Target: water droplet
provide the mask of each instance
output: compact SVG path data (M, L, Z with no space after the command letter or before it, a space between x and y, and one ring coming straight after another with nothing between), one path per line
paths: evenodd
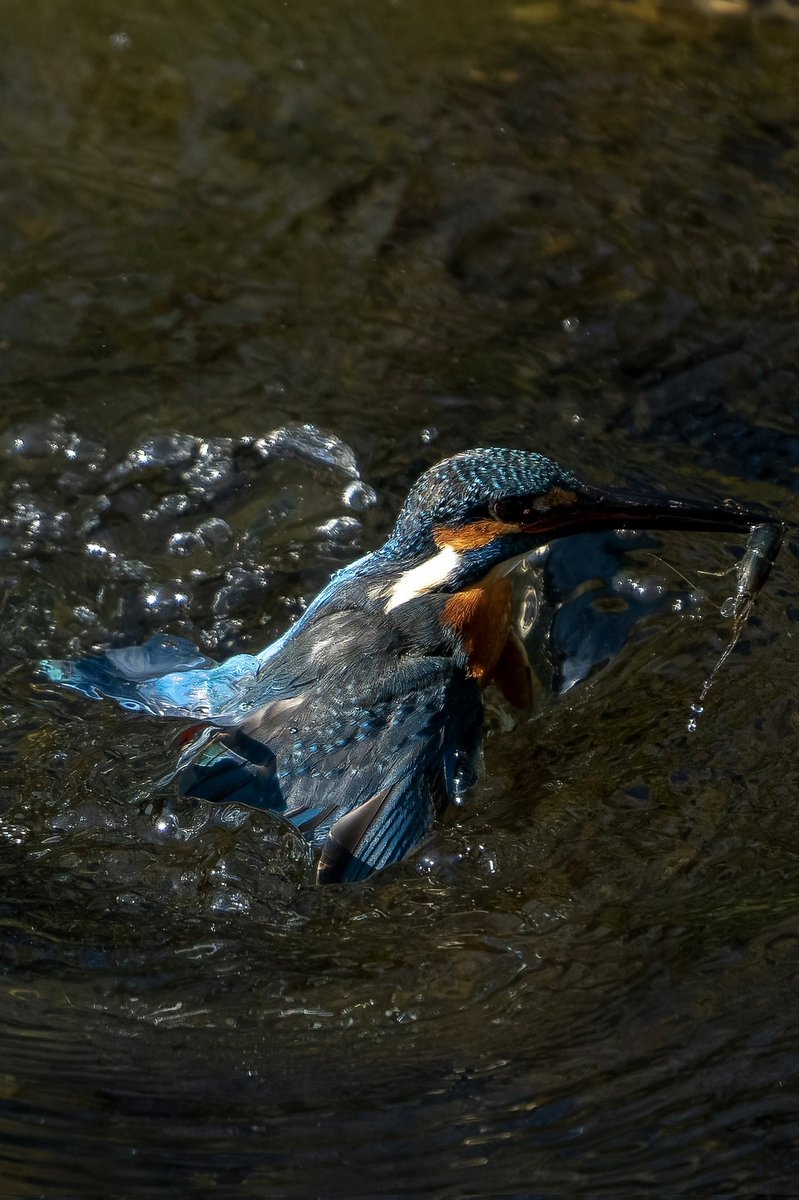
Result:
M196 551L200 545L200 540L196 533L188 532L178 532L171 535L168 541L168 548L171 553L179 557L187 557Z
M322 464L336 467L355 479L359 478L360 473L354 452L349 446L334 435L324 433L313 424L301 424L282 427L255 442L253 447L265 460L274 459L284 460L292 456L303 457Z
M455 805L462 805L468 791L476 782L477 774L468 756L459 751L456 755L456 761L452 779L452 800Z
M361 524L355 517L343 516L338 518L332 518L317 528L316 533L325 539L337 542L348 542L353 540L361 530Z
M189 602L189 596L178 587L166 585L155 585L146 589L142 596L143 605L152 618L163 622L173 619L179 615Z
M213 897L211 903L211 910L221 914L230 913L246 913L250 907L250 900L243 892L221 889Z
M232 486L235 478L235 473L231 453L231 444L229 439L218 439L201 443L195 460L181 475L182 481L190 487L193 492L212 497L217 496Z
M105 559L115 559L116 555L105 546L99 543L93 542L87 542L85 546L85 552L90 558Z
M200 523L195 530L196 534L208 548L217 550L228 544L233 538L233 531L228 523L221 518L213 517Z
M177 837L180 832L180 825L176 815L171 813L164 813L156 822L155 828L158 833L165 837Z
M377 503L377 493L371 486L360 480L354 480L345 487L342 498L345 505L355 511L363 511Z
M190 499L185 493L173 493L162 498L160 502L152 512L153 517L162 517L173 518L181 516L189 512L192 506Z
M735 614L735 597L729 596L723 603L720 610L721 616L725 618L732 618Z
M710 681L706 681L699 701L693 702L690 706L690 711L691 715L688 721L687 726L688 732L692 733L696 732L699 717L702 716L705 710L703 705L700 701L703 700L710 685Z
M197 456L200 444L199 439L191 435L169 434L160 434L154 436L132 450L124 461L116 466L110 473L112 478L124 477L138 471L172 467L189 463Z

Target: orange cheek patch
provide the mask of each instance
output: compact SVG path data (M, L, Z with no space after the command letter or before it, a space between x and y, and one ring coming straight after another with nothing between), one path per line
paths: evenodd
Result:
M440 528L434 531L434 540L439 548L448 547L460 552L482 548L505 534L518 532L519 528L517 524L501 522L489 519L485 519L471 523L459 529L452 529Z

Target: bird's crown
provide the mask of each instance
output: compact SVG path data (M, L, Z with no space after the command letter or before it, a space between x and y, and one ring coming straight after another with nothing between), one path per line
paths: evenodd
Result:
M458 532L485 522L512 523L523 520L538 499L555 496L579 486L576 478L553 461L537 453L504 448L482 448L462 453L438 463L423 473L411 490L399 514L386 548L395 556L411 556L425 552L434 537Z

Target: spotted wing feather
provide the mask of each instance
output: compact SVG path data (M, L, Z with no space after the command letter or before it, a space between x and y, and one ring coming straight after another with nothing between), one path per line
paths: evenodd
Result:
M319 874L324 881L359 879L403 857L424 838L452 792L458 762L475 757L483 708L477 683L447 654L419 653L419 644L434 645L435 626L422 638L425 616L408 605L390 620L345 605L318 613L292 640L259 656L240 655L217 665L182 638L155 637L143 645L75 661L47 661L40 667L47 678L91 698L109 697L131 711L182 718L202 726L191 730L175 770L181 792L215 802L234 802L267 809L287 819L322 852Z
M182 773L178 782L184 793L212 800L233 800L274 811L297 827L321 852L319 881L358 880L406 856L429 832L435 818L450 798L459 764L475 759L483 711L479 688L449 657L427 656L399 658L372 623L358 631L347 621L348 636L361 636L361 653L356 660L346 652L327 651L318 675L291 703L277 700L240 728L220 733Z

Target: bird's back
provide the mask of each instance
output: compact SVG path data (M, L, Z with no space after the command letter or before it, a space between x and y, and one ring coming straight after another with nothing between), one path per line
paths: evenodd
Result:
M386 613L357 606L322 611L291 643L264 665L263 671L280 680L279 694L237 728L221 731L180 774L179 783L184 794L269 808L293 823L321 850L320 879L358 879L404 856L427 832L452 795L460 769L472 765L478 748L482 713L480 688L442 642L438 620L419 603L417 612Z

